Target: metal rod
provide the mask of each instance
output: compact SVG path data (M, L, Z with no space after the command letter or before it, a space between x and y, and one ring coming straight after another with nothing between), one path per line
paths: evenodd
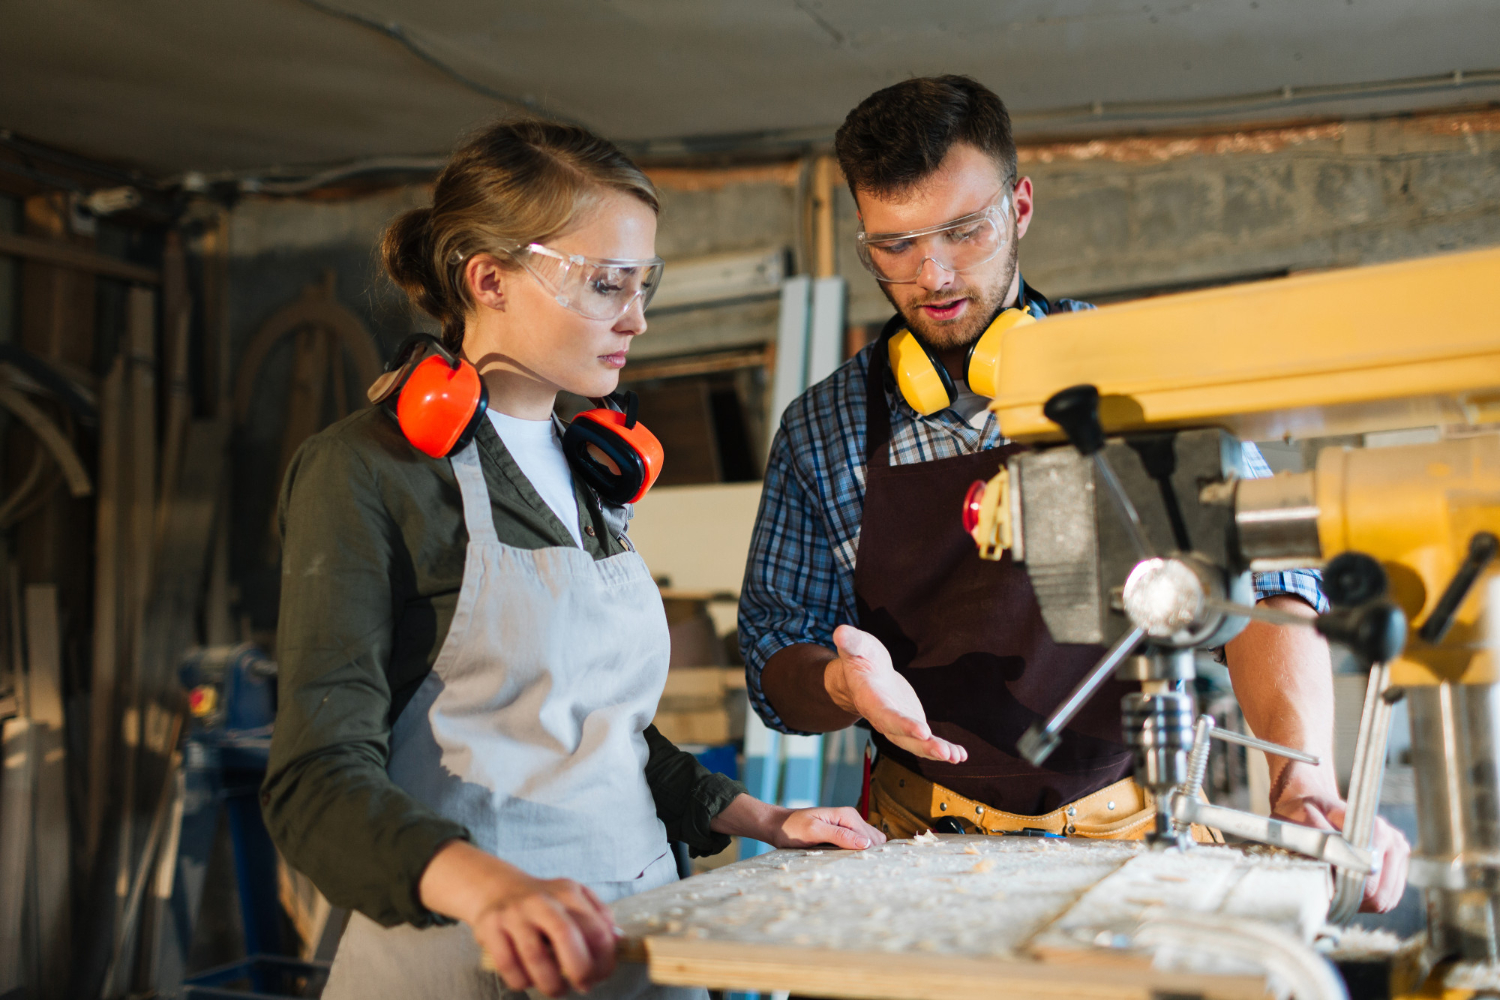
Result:
M1034 765L1040 765L1056 747L1059 741L1056 734L1066 726L1101 685L1111 677L1115 668L1135 647L1145 635L1145 630L1138 626L1120 637L1088 675L1084 677L1064 701L1040 727L1034 724L1018 741L1018 748L1024 757Z
M1139 516L1123 487L1105 458L1104 449L1093 453L1092 457L1097 471L1105 486L1105 492L1109 493L1124 521L1139 559L1151 558L1155 553L1147 537Z
M1209 730L1212 737L1223 741L1256 749L1279 756L1317 766L1322 762L1318 756L1301 751L1220 728Z

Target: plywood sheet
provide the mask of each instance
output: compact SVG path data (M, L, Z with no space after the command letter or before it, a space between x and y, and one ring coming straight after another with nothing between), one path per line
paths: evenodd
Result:
M1002 980L1013 995L1130 997L1165 991L1220 997L1259 997L1267 991L1264 976L1238 961L1182 973L1152 968L1149 954L1130 948L1132 932L1157 915L1201 914L1266 922L1306 942L1321 925L1328 899L1328 869L1318 863L1244 853L1229 847L1200 847L1185 853L1152 851L1131 842L928 835L863 852L824 850L776 851L614 904L616 919L627 935L626 954L649 962L653 980L661 983L832 996L946 1000L955 990L992 989Z
M928 845L899 840L869 851L776 851L614 904L616 920L629 936L661 935L696 940L889 953L923 952L988 957L1013 955L1090 888L1144 850L1138 843L1030 838L954 837Z

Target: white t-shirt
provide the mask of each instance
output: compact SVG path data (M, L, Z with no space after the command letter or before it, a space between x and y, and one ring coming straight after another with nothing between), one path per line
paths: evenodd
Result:
M570 533L578 546L582 547L578 510L571 471L552 420L525 420L487 409L487 414L506 447L529 482Z
M974 393L965 385L958 387L957 397L951 407L964 421L979 431L983 429L990 415L987 408L991 399Z

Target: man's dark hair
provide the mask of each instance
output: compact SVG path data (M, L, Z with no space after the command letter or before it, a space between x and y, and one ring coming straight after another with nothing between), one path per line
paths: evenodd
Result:
M1008 113L999 96L973 79L959 74L907 80L873 93L851 111L835 135L836 154L852 193L864 190L881 195L905 191L936 171L954 143L970 143L996 160L1003 178L1015 177L1017 156Z

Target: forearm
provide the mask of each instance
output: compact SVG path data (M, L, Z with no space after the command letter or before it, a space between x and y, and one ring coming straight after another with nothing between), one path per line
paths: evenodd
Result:
M273 742L272 765L262 790L262 811L270 836L290 865L310 878L334 905L357 910L386 926L407 922L422 927L432 922L431 912L420 903L416 886L425 868L444 843L469 836L465 828L434 813L395 785L381 766L354 750L330 751L282 763Z
M1321 763L1317 768L1298 763L1293 773L1282 774L1292 762L1274 755L1267 756L1273 790L1285 786L1293 778L1300 787L1337 797L1337 782L1333 759L1334 700L1331 661L1326 641L1311 628L1273 625L1252 621L1241 634L1226 646L1226 657L1234 690L1247 723L1256 736L1319 756ZM1263 605L1311 619L1317 613L1300 599L1290 596L1267 597Z
M764 802L747 794L740 794L711 821L710 827L714 832L730 836L746 837L768 843L776 844L776 833L792 810Z
M420 901L428 909L452 919L474 924L481 913L492 905L494 900L512 890L516 883L529 877L523 871L463 840L450 840L440 846L421 875L419 886Z
M761 682L767 700L788 728L804 732L831 732L846 728L860 718L847 707L849 703L836 675L830 668L838 657L836 652L820 645L801 643L785 647L771 656L762 671Z

